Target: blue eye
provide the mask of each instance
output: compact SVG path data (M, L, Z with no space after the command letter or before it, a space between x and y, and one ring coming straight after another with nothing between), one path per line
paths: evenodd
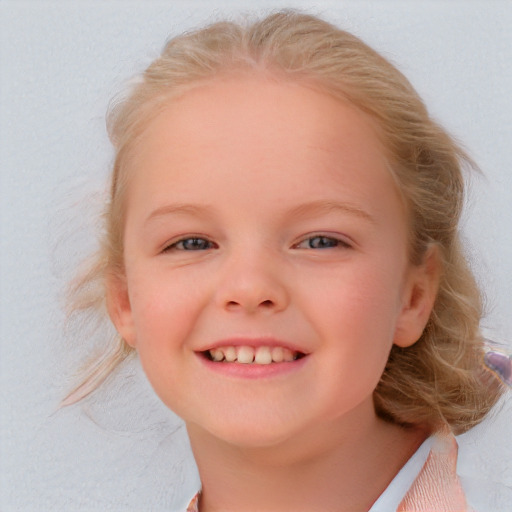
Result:
M327 249L339 247L349 247L349 244L341 240L329 236L321 235L310 237L297 244L296 248L309 249Z
M197 237L191 237L180 240L165 248L165 251L175 250L184 251L202 251L214 248L214 244L206 239Z

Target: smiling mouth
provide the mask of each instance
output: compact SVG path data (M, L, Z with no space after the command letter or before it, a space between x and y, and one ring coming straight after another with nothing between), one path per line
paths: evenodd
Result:
M245 364L268 365L274 363L292 362L302 358L305 354L297 351L293 351L284 347L278 347L260 346L256 348L249 346L228 346L224 347L219 347L201 352L210 361L221 363L240 363Z

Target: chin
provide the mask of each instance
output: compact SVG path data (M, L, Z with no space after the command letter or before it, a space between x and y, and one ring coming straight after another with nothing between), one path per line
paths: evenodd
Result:
M298 433L298 425L294 422L287 423L280 421L275 417L266 421L262 417L256 418L252 417L238 418L228 417L230 418L223 418L224 421L198 427L202 431L224 443L244 449L259 449L272 448L292 440ZM198 430L196 427L192 432L188 431L192 434Z

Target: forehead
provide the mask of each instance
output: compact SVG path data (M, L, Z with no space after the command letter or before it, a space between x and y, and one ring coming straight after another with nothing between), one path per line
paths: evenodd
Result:
M373 119L342 98L335 98L322 90L317 83L277 78L271 75L254 73L231 76L223 76L203 82L172 97L151 115L142 133L135 142L131 159L132 164L143 162L154 149L165 139L175 151L190 141L204 149L217 145L229 136L232 148L236 152L236 141L245 142L244 148L265 141L271 141L260 148L260 155L273 146L274 151L301 145L331 151L335 148L351 147L364 160L364 155L373 156L377 151L381 157L386 151L379 141L379 129Z
M335 180L341 190L351 188L355 196L368 194L367 186L371 183L374 189L389 183L391 178L378 132L371 118L345 101L339 100L306 84L280 80L263 76L244 76L216 79L200 85L171 100L151 120L135 146L130 164L132 184L146 189L146 197L163 195L182 188L188 195L198 197L202 184L206 194L213 181L222 181L234 189L251 185L253 194L268 194L269 184L291 196L307 183L312 195L325 193L325 180ZM169 179L169 191L160 183Z

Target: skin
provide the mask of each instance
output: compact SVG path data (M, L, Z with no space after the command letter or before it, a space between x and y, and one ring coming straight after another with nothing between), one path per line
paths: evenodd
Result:
M212 81L185 93L152 119L137 144L130 166L124 234L125 274L109 282L108 306L112 319L124 339L138 351L145 372L161 400L185 420L203 484L201 511L342 510L367 511L425 437L425 432L405 429L378 419L371 399L393 344L406 347L418 340L428 319L438 286L434 252L419 267L408 263L408 216L387 168L385 154L371 120L355 108L307 86L254 75ZM238 377L210 370L200 352L220 340L241 336L252 339L277 338L308 355L288 372L259 378Z

